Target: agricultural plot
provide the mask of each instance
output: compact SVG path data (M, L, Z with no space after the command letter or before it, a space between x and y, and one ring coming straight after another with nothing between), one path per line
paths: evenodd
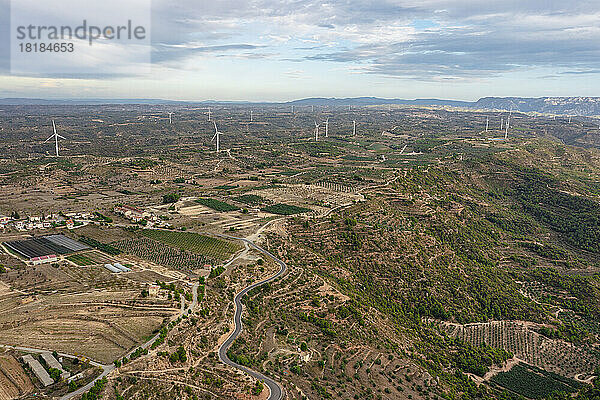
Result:
M234 201L235 200L242 203L250 205L257 205L265 202L265 199L258 195L252 194L245 194L234 198Z
M180 271L189 271L204 268L206 264L211 265L217 262L214 258L189 252L168 246L158 241L147 238L142 238L138 239L130 239L113 243L112 245L118 248L122 251L163 266Z
M57 267L47 264L29 267L25 270L16 270L1 274L0 295L0 344L25 346L36 348L48 348L73 354L81 354L103 362L110 362L139 343L159 327L165 319L177 312L178 308L171 302L153 298L141 298L140 291L151 281L142 279L130 280L111 274L102 267L94 266L84 268L62 263Z
M292 205L284 204L279 203L279 204L270 205L262 208L263 211L279 215L291 215L303 213L311 211L310 209L296 206Z
M536 399L545 398L553 392L558 391L569 393L575 392L582 387L582 384L570 379L540 369L523 363L519 363L506 372L501 372L492 377L491 381L513 392L524 396L528 398Z
M85 266L94 265L95 263L91 258L84 254L77 254L66 257L68 260L80 266Z
M239 209L239 208L228 203L218 200L210 198L201 198L196 200L196 202L203 205L213 209L219 212L226 212L235 211Z
M21 397L33 391L34 387L31 381L17 360L9 354L0 356L0 400L7 400Z
M487 344L493 347L502 348L510 352L520 359L534 366L568 377L573 377L578 374L591 372L600 362L600 356L594 351L583 346L578 346L559 340L549 339L532 330L537 325L516 321L492 321L494 322L463 325L445 325L450 336L457 337L476 346Z
M141 232L144 236L172 247L217 260L226 260L235 252L240 248L237 244L223 240L191 232L182 232L146 229Z
M68 256L67 259L72 262L80 266L100 265L108 263L118 262L119 261L97 250L93 250L93 251L75 254Z

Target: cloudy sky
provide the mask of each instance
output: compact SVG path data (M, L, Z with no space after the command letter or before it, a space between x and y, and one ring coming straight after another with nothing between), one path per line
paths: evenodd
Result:
M0 0L0 33L6 40L0 44L0 97L83 98L157 98L183 100L263 100L274 101L316 96L333 97L369 96L408 98L431 97L470 100L485 96L600 96L600 0L333 0L329 1L303 0L210 0L153 0L152 5L152 66L139 65L139 71L120 76L112 75L108 61L105 74L90 76L59 76L48 74L11 74L9 58L10 13L8 0Z

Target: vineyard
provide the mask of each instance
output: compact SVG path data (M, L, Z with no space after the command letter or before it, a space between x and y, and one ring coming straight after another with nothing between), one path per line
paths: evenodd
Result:
M263 208L262 210L273 214L284 215L291 215L303 213L307 212L312 210L305 208L292 205L283 204L279 203L279 204L270 205Z
M208 264L211 265L217 262L215 259L207 256L195 254L179 249L167 246L160 242L149 238L142 238L138 239L130 239L111 243L124 252L150 261L157 264L177 270L191 270L203 268Z
M446 328L450 336L457 337L476 346L487 344L493 347L502 348L512 353L516 357L532 365L564 376L573 377L578 374L591 372L600 362L600 355L590 349L559 340L549 339L539 334L529 327L526 323L517 321L495 321L487 323L462 325L447 325Z
M196 202L205 206L213 209L220 212L226 212L235 211L239 209L239 208L228 203L218 200L210 198L201 198L196 200Z
M492 382L523 396L534 399L544 398L556 391L560 391L568 393L577 391L583 385L573 380L551 373L545 371L538 368L520 363L506 372L500 372L491 379Z
M258 195L252 194L245 194L234 198L234 200L250 205L257 205L262 203L266 200L262 197Z
M220 260L226 260L239 249L239 246L230 242L199 234L190 232L181 232L146 229L141 231L145 237L149 238L180 250L189 252L207 257L211 259Z

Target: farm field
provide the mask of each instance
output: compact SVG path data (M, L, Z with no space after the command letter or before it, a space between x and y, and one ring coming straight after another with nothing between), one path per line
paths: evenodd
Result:
M10 354L0 355L0 400L8 400L18 398L26 395L34 390L34 386L28 376L23 369L20 363Z
M15 301L4 298L0 304L0 309L11 302L16 312L11 314L3 313L0 317L0 328L2 332L0 344L15 345L54 350L75 354L81 354L101 362L108 363L138 344L146 337L158 329L165 319L177 312L177 307L170 302L149 300L130 302L140 295L138 291L106 291L69 295L48 295L36 301L22 303L17 296ZM28 315L24 320L20 315Z
M287 204L277 203L279 204L274 204L262 208L263 211L279 215L291 215L303 213L311 211L310 209Z
M592 372L600 362L600 354L589 347L579 346L560 340L547 338L535 331L536 324L513 321L492 321L494 322L464 325L444 325L450 336L456 337L476 346L486 344L493 347L505 349L513 354L518 358L534 366L568 377L574 377L579 374Z
M252 194L245 194L234 198L234 200L250 205L257 205L263 203L265 200L261 196Z
M539 399L544 398L556 391L560 391L568 393L575 392L583 387L583 384L577 382L523 363L519 363L506 372L501 372L492 377L491 381L513 392L531 399Z
M66 257L68 260L73 262L78 265L82 266L99 265L101 264L119 262L110 256L97 250L92 251L75 254Z
M138 239L130 239L113 243L114 246L126 253L178 271L189 271L197 269L201 269L210 264L216 263L217 259L203 255L195 254L181 249L168 246L159 241L147 238L142 238Z
M237 209L239 208L228 203L218 200L210 198L201 198L196 200L196 202L207 207L211 208L216 211L223 212L227 212L239 210Z
M146 237L158 241L167 245L178 249L218 260L226 260L235 252L240 248L238 244L231 242L191 232L180 232L146 229L141 232Z

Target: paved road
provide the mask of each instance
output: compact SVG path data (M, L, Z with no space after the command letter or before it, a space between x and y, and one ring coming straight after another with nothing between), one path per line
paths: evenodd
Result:
M270 393L268 400L279 400L283 399L283 391L280 385L272 379L264 375L236 363L230 360L227 355L227 351L236 338L238 337L242 330L242 323L241 319L243 308L241 300L243 296L253 289L278 278L286 272L287 268L285 263L266 250L260 247L247 239L234 237L227 235L217 235L226 238L243 241L246 244L271 258L280 265L280 269L278 273L265 280L257 282L246 288L237 294L234 299L235 309L234 319L235 329L224 343L220 347L218 353L221 362L240 370L249 375L264 382L268 386Z

